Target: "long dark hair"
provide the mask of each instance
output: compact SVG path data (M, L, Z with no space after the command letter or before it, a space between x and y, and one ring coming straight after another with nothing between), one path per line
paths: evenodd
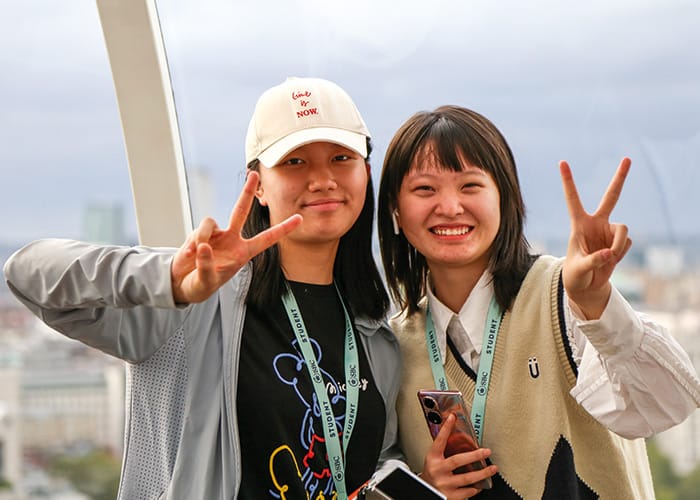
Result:
M389 298L372 253L372 235L374 215L374 190L370 174L367 184L364 204L358 218L348 232L341 237L334 265L334 279L352 313L356 316L360 315L379 320L384 318L389 308ZM252 282L247 297L247 302L258 307L263 307L279 299L285 290L285 278L281 268L279 249L276 244L252 259L253 273ZM242 232L247 239L270 227L268 208L263 206L255 198ZM249 170L259 171L259 160L253 160L248 166ZM371 140L367 138L367 163L372 149Z
M513 155L503 135L487 118L471 110L456 106L442 106L431 112L419 112L407 120L394 135L386 153L380 182L378 210L378 232L383 264L389 289L401 307L410 313L417 312L419 299L426 293L428 267L425 258L408 242L403 233L394 235L391 212L397 207L398 194L404 177L410 169L416 155L423 154L427 145L439 165L448 170L459 171L464 170L463 159L491 174L499 190L501 219L499 229L490 249L489 269L493 275L496 299L504 311L510 307L532 262L527 241L523 232L525 209Z

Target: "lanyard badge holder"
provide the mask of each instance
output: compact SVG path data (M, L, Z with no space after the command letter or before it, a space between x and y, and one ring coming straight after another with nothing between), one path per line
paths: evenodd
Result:
M478 366L475 392L471 412L471 419L474 430L481 444L485 415L485 407L498 334L502 318L502 312L494 296L490 303L483 336L483 347L480 361ZM444 369L430 310L428 309L426 317L426 339L433 377L437 388L444 391L448 389L447 379Z
M360 378L359 371L359 358L352 325L346 307L338 290L338 296L343 307L345 322L345 346L344 350L346 391L346 408L342 440L342 446L338 433L335 417L312 346L296 300L291 290L287 284L287 292L282 298L287 314L309 373L318 402L321 417L324 423L323 430L328 457L330 473L333 479L338 499L343 500L349 498L345 482L345 456L348 444L353 431L357 415L359 395Z

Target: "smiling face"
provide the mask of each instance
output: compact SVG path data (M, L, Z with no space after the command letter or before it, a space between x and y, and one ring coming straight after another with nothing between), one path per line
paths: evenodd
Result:
M430 111L418 112L401 125L386 150L378 197L378 234L387 283L403 309L413 313L420 310L419 301L425 295L431 271L434 284L441 269L445 271L441 279L457 286L466 279L474 283L486 268L494 274L494 289L500 305L505 309L511 304L518 289L517 284L531 266L529 247L523 233L525 211L513 154L504 137L491 121L477 112L459 106L445 105ZM392 221L395 212L399 214L400 235L394 234Z
M402 181L397 200L398 219L400 227L409 243L424 256L431 270L468 267L479 274L488 267L491 246L498 232L501 218L499 205L500 199L498 188L492 177L486 171L462 161L463 171L454 171L439 164L427 147L415 157L411 166Z
M260 183L257 195L260 204L269 208L270 225L276 224L296 213L303 215L303 223L285 238L290 242L305 244L330 243L337 247L339 240L354 224L363 208L369 175L369 166L358 153L337 144L325 142L315 142L300 147L288 154L273 168L260 168Z

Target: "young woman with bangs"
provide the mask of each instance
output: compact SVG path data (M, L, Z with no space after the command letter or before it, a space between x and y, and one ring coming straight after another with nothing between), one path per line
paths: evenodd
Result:
M532 254L524 234L525 209L513 155L501 132L484 116L460 106L443 106L429 112L417 112L400 127L387 149L379 188L378 225L381 252L388 285L401 310L390 322L400 341L404 368L398 403L400 442L410 467L452 499L478 498L650 498L654 495L644 439L681 422L700 405L700 382L686 353L663 327L633 309L610 283L611 274L632 245L626 225L609 222L630 168L630 159L623 158L595 213L587 213L581 204L568 163L559 163L571 224L567 255L563 258ZM416 396L417 390L436 388L462 391L481 445L477 450L445 457L444 450L456 420L450 416L435 440L431 440ZM455 469L486 459L489 465L479 470L455 473ZM481 481L492 477L492 488L483 490Z

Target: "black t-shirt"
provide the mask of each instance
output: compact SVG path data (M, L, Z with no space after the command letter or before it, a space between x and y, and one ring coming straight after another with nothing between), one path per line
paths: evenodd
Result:
M243 331L237 393L237 409L242 456L242 480L238 499L280 498L303 499L332 498L335 486L330 474L320 411L310 377L281 299L263 309L248 306ZM314 285L291 282L291 286L322 372L342 443L342 432L345 420L345 369L344 356L345 324L342 306L334 285ZM372 376L362 344L355 333L358 347L361 380L357 418L349 444L345 464L346 487L349 494L373 475L381 449L385 425L385 407Z

